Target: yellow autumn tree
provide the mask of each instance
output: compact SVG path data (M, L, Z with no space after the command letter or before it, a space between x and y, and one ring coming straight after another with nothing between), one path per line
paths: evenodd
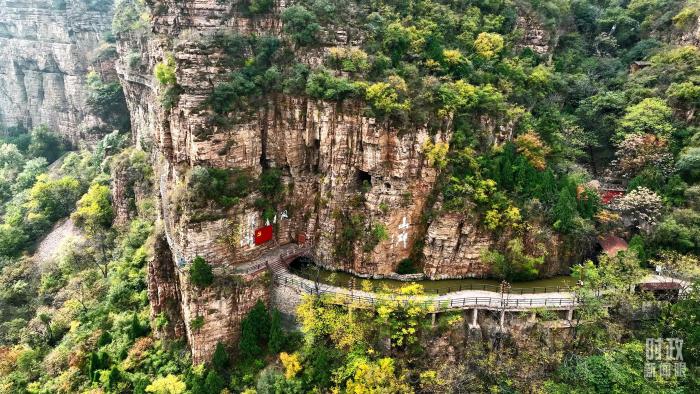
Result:
M329 338L337 348L343 350L366 347L370 328L365 320L358 318L354 319L347 311L347 309L341 306L335 305L330 300L307 295L297 309L297 318L301 325L301 331L309 338ZM356 311L356 316L361 311Z
M546 157L552 151L540 138L534 131L529 131L515 138L515 143L517 147L517 151L524 156L533 167L541 171L546 168Z
M494 33L483 32L479 34L474 42L474 47L477 54L483 58L490 59L500 53L504 46L504 39L500 34Z
M158 378L146 387L145 391L150 393L159 394L179 394L184 393L186 388L186 384L175 375L170 374L166 376Z
M383 358L376 361L362 360L357 365L352 379L347 381L345 393L350 394L407 394L415 392L406 382L403 376L397 377L396 375L394 359L389 358Z
M284 368L284 375L286 379L293 379L302 368L301 363L297 354L289 354L285 352L281 352L279 356L281 361Z
M423 147L424 152L429 165L437 167L441 169L445 168L447 164L447 154L449 150L449 144L446 142L440 142L434 143L429 139L424 142Z

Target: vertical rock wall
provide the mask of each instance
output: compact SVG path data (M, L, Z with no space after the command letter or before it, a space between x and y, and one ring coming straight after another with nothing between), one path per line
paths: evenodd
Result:
M102 36L110 29L112 13L110 0L88 4L83 0L0 0L0 124L6 127L21 125L29 129L44 124L63 135L76 144L82 141L95 141L95 137L86 132L91 128L99 124L99 119L92 115L86 105L86 77L91 60Z

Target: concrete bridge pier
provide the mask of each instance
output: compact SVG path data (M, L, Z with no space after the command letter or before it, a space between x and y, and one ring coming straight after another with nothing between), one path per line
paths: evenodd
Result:
M574 309L572 308L573 309L569 309L567 312L566 320L568 321L572 321L573 319Z
M467 327L470 329L478 329L480 328L478 322L478 310L479 309L476 308L472 309L471 320Z
M435 328L436 322L436 317L437 313L432 313L431 322L431 328Z
M505 318L505 310L502 310L500 311L499 326L501 330L504 328Z

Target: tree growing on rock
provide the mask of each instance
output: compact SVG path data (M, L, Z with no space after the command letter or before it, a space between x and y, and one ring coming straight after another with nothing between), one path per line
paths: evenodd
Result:
M194 285L198 287L203 288L207 287L213 283L213 273L211 265L203 258L200 256L196 256L191 265L190 270L190 282Z

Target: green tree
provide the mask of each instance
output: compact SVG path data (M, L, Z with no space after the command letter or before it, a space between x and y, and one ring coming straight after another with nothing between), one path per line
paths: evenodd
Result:
M264 352L270 332L270 316L265 306L262 301L258 300L255 305L241 322L241 336L239 342L239 348L241 355L245 358L252 359L261 356Z
M286 336L282 327L282 315L277 309L273 309L271 314L269 340L268 345L270 352L276 354L283 350L286 342Z
M194 285L198 287L203 288L207 287L212 284L214 279L212 267L205 259L200 256L196 256L193 261L190 267L190 282Z
M177 82L176 71L175 73L176 64L175 59L172 54L168 54L163 61L156 64L154 68L154 75L160 84L167 86L175 85Z
M145 335L148 331L147 327L142 326L139 319L138 315L135 313L133 313L129 328L129 337L133 340L140 337Z
M58 179L51 179L48 175L44 174L38 177L36 182L33 187L29 190L29 200L26 205L32 213L42 215L51 222L53 222L68 215L74 208L76 202L81 194L81 186L78 180L70 176L65 176Z
M410 110L411 106L411 101L407 98L408 88L406 82L401 78L397 76L393 76L388 78L387 82L379 82L369 85L366 89L365 98L370 105L375 115L379 117L387 115L395 114L399 115Z
M107 387L112 390L116 390L117 389L117 385L121 379L121 374L119 369L117 366L113 366L110 370L110 371L107 378Z
M29 160L25 163L23 169L17 176L14 183L11 187L12 193L18 193L34 185L39 175L45 172L48 164L45 158L42 157Z
M690 147L680 154L677 163L677 167L684 179L690 182L695 182L700 180L700 147Z
M285 9L282 13L282 20L285 33L289 34L297 45L304 46L312 44L316 42L318 33L320 30L320 26L317 22L316 15L301 5L294 5Z
M50 130L49 130L47 126L42 125L35 128L31 131L31 141L27 150L32 157L44 157L50 164L61 156L65 148L65 144L62 138Z
M229 356L223 344L219 342L216 347L212 357L212 365L216 371L223 371L229 366L230 362Z
M96 256L95 263L102 273L104 277L107 277L109 260L108 252L113 236L111 226L113 218L113 211L110 199L110 191L108 187L100 184L93 184L85 195L77 202L77 208L71 217L79 228L83 229L89 241L98 252L98 256Z
M474 48L477 54L486 59L490 59L499 54L502 50L504 46L504 39L500 34L494 33L483 32L479 34L474 42Z
M226 385L224 381L218 373L214 370L210 370L207 374L206 378L204 383L205 393L210 394L217 394L221 393L222 389L224 389Z
M560 192L556 203L553 208L554 224L554 228L565 233L572 230L577 216L577 203L575 198L568 187L563 187Z
M358 94L358 88L354 83L345 78L332 76L327 70L321 70L312 73L309 77L306 84L305 91L310 97L319 99L340 101L354 96Z
M673 110L662 100L657 98L646 98L639 103L627 108L623 117L619 123L621 129L617 134L618 139L622 140L625 134L652 134L667 137L675 130L672 121Z
M114 218L111 200L111 194L109 187L95 183L90 186L87 193L83 195L77 203L77 207L71 216L76 225L90 232L98 231L110 227Z
M523 243L521 239L517 238L508 242L505 254L497 251L487 251L483 253L482 258L492 266L496 276L509 281L526 280L531 280L536 278L539 273L538 267L544 263L544 256L531 256L525 253Z
M663 332L667 333L668 337L683 338L683 353L684 361L689 365L696 365L700 360L700 329L700 313L700 281L696 281L693 285L688 288L686 293L681 297L679 301L671 306L670 310L659 322L659 326Z

